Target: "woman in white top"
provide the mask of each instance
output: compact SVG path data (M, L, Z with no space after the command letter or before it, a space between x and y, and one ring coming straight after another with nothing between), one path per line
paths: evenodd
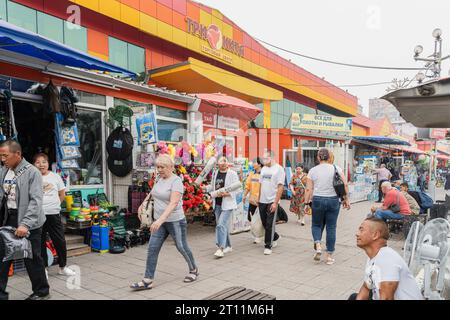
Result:
M309 171L307 182L307 188L305 198L305 207L311 206L312 210L312 233L314 241L314 250L315 248L314 260L320 261L321 253L321 242L323 230L325 224L327 233L326 240L327 251L326 264L330 265L336 262L332 256L335 250L337 220L340 208L340 200L336 193L333 185L335 170L340 174L342 181L344 181L346 193L348 196L348 189L346 181L341 168L329 163L332 155L328 149L323 148L318 151L318 160L320 164L316 166ZM344 208L350 209L349 201L346 195L343 200L343 204Z
M58 263L60 268L59 273L61 275L72 276L76 274L75 272L67 267L67 250L64 232L64 228L62 223L60 214L61 208L61 204L64 200L65 194L65 187L61 177L49 170L49 159L47 155L43 153L38 153L33 158L33 162L35 166L42 174L43 186L43 210L46 216L46 221L43 227L42 232L41 253L46 267L48 267L48 263L47 248L46 244L47 240L47 233L48 233L57 253L58 259Z
M160 177L152 189L151 194L154 201L153 222L150 227L151 237L149 242L146 267L144 278L139 282L133 283L130 287L135 291L152 289L157 265L158 257L161 249L169 234L174 241L177 249L186 261L190 272L184 277L184 282L192 282L196 280L199 275L199 271L187 242L187 224L185 215L182 206L184 190L183 182L180 177L174 174L174 163L170 156L163 154L156 159L156 168Z

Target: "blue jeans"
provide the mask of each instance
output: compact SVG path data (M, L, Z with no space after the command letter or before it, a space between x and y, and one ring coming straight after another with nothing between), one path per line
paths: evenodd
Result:
M156 232L152 233L149 243L147 261L146 265L145 278L154 279L155 272L159 253L164 242L170 234L175 242L177 250L180 252L185 259L188 265L190 271L196 270L197 268L191 251L187 243L187 223L185 219L173 222L164 222Z
M398 213L394 213L390 210L387 210L377 209L374 215L376 218L381 219L385 221L388 219L403 219L404 217L404 215Z
M232 215L233 210L222 210L221 206L217 205L214 210L216 221L216 245L221 248L231 247L229 232L229 226Z
M322 234L325 226L326 226L326 245L328 253L332 253L335 251L336 233L337 221L340 209L340 202L338 197L326 197L314 196L312 203L312 232L314 243L320 243L322 238Z

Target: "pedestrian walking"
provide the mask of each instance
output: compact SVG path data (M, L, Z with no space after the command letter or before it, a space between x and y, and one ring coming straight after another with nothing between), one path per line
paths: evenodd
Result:
M279 203L284 190L285 178L285 173L283 168L275 161L275 152L269 150L264 153L263 162L264 166L261 171L260 183L261 182L259 205L259 211L262 223L265 229L265 247L264 254L269 256L272 252L272 248L276 247L279 236L275 230L276 221Z
M254 172L249 173L245 184L244 199L248 198L249 205L248 214L248 220L251 221L253 216L255 213L258 206L260 187L260 173L263 166L262 160L258 157L252 161L252 165L254 169ZM261 242L262 238L254 237L254 243L256 244Z
M61 204L64 200L65 196L65 187L64 183L59 175L49 171L49 159L47 155L43 153L38 153L33 158L33 164L41 172L43 183L43 210L46 217L46 220L43 226L41 242L41 253L45 267L48 268L47 241L47 233L49 236L53 243L58 257L59 275L73 276L77 274L74 271L67 267L67 249L63 226L60 213L61 209Z
M385 164L381 164L380 167L380 168L375 169L374 172L375 173L377 174L377 178L379 189L378 200L377 202L381 203L383 199L383 194L381 188L382 183L386 181L390 181L390 180L392 176L391 172L387 169Z
M22 157L22 149L20 144L15 141L10 140L3 142L0 146L0 157L4 164L0 171L1 186L0 187L0 199L2 199L0 217L0 226L9 226L17 228L15 234L19 238L27 237L31 244L32 250L32 258L28 258L24 259L26 269L32 284L32 293L26 300L42 300L50 298L49 289L49 285L46 277L44 264L41 253L41 246L42 228L45 222L46 218L42 208L43 191L42 184L42 177L38 170L24 159ZM2 262L5 255L5 249L2 243L0 246L0 300L7 300L9 295L6 291L8 280L8 275L12 261Z
M292 196L290 204L290 211L296 214L298 218L297 222L304 226L305 224L304 215L305 217L305 196L307 180L307 175L304 171L304 165L300 163L297 163L295 173L292 177L289 186L292 193Z
M314 242L314 260L320 261L322 252L321 243L324 223L326 226L326 247L327 255L325 261L329 266L335 262L333 255L335 248L337 221L341 205L340 200L334 188L334 183L335 173L337 172L344 183L346 194L343 199L342 203L344 208L350 209L348 197L348 188L347 183L341 168L335 165L330 164L330 153L328 149L323 148L318 151L318 158L319 164L310 170L308 174L306 195L305 196L305 208L308 209L311 205L312 211L312 234Z
M158 257L160 251L169 234L173 239L177 249L184 258L188 264L189 272L184 278L184 282L191 282L196 281L199 275L199 271L187 242L187 223L182 206L182 196L184 193L184 187L181 178L174 174L174 163L169 155L160 155L155 162L159 178L152 189L151 196L154 201L154 220L150 227L151 235L149 243L146 266L145 275L142 281L135 283L130 286L134 291L151 289L153 286Z
M230 239L230 223L233 211L237 208L237 204L236 197L239 190L236 190L228 192L221 192L217 193L213 192L223 188L228 188L233 185L240 182L238 175L235 171L229 168L229 164L226 157L221 157L218 161L218 165L219 169L214 171L212 178L211 185L205 186L203 190L217 196L213 196L213 205L216 221L216 243L217 249L214 255L218 258L223 258L225 253L233 252Z

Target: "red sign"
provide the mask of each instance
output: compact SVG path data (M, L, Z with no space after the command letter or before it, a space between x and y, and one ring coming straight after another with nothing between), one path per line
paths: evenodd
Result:
M223 49L227 51L242 57L244 56L244 46L233 40L223 35L219 27L213 24L209 25L208 27L197 22L188 17L186 17L188 33L198 36L199 38L208 42L211 48L215 50L219 50Z
M202 113L203 117L203 123L204 125L215 126L215 115L210 113Z
M438 139L436 140L445 139L447 131L447 129L433 129L432 128L430 137L433 139Z

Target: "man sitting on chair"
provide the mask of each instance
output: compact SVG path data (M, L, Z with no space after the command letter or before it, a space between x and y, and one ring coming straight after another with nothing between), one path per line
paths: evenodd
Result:
M381 188L384 195L384 202L380 208L374 207L370 208L374 217L381 219L385 221L389 219L396 219L400 220L403 219L405 215L411 215L411 210L407 201L404 195L399 191L392 187L391 182L386 181L381 184ZM399 205L401 211L393 212L392 207L394 205Z

